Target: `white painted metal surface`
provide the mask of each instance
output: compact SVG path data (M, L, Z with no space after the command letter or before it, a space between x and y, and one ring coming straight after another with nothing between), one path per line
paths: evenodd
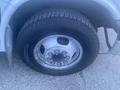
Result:
M5 1L1 11L2 12L1 19L2 17L1 22L0 35L0 42L1 46L0 44L0 50L1 52L5 52L6 51L5 42L6 29L9 24L9 21L11 17L18 7L23 4L23 3L27 1L28 0L14 0L10 2Z

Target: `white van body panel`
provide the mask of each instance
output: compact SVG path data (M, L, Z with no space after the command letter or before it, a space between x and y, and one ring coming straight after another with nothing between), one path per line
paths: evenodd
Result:
M0 34L0 52L6 52L6 44L5 46L6 40L5 41L6 36L6 31L8 26L9 28L9 21L11 17L18 7L24 3L25 2L29 0L16 0L10 1L6 0L8 1L4 1L4 6L2 7L1 14L1 21Z

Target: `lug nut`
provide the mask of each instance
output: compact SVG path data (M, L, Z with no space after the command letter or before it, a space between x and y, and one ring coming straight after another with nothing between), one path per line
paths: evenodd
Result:
M51 52L50 52L46 55L48 55L48 57L52 58L53 53Z
M53 61L50 63L53 65L55 65L55 62Z
M65 58L67 56L67 52L65 51L62 52L62 53Z
M61 62L61 64L63 67L65 63L63 62Z
M57 62L55 62L55 66L57 66Z
M62 66L62 64L63 63L59 62L58 61L57 66Z
M54 50L54 54L57 55L60 53L60 50Z
M47 60L50 61L52 59L49 57L47 57Z
M70 58L70 56L67 56L66 59L69 60Z

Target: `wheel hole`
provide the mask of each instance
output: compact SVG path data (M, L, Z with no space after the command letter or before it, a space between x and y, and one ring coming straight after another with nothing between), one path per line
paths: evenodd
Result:
M69 39L64 37L58 37L57 40L58 43L62 45L68 45L69 43Z
M43 55L45 51L45 47L42 45L41 44L40 51Z
M72 59L75 57L76 53L77 52L75 52L72 57Z

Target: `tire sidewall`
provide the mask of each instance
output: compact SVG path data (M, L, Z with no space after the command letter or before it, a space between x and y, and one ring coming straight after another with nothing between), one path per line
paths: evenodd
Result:
M67 74L73 73L83 69L93 62L95 57L96 57L96 53L98 52L99 45L97 41L98 41L98 39L96 33L87 26L84 24L80 22L78 23L77 21L64 18L56 18L52 19L45 19L38 22L35 22L32 26L25 28L24 28L21 30L25 32L21 34L19 34L18 38L17 42L18 40L17 46L19 47L18 51L20 52L21 57L23 57L24 62L28 64L28 65L34 69L43 73L52 74L58 75ZM63 70L57 70L46 68L37 63L37 61L35 60L33 55L34 47L37 43L40 40L47 36L54 35L56 34L62 35L66 35L74 38L75 39L82 45L83 49L83 55L82 60L73 67ZM23 30L26 29L28 30ZM60 28L61 27L63 28Z

